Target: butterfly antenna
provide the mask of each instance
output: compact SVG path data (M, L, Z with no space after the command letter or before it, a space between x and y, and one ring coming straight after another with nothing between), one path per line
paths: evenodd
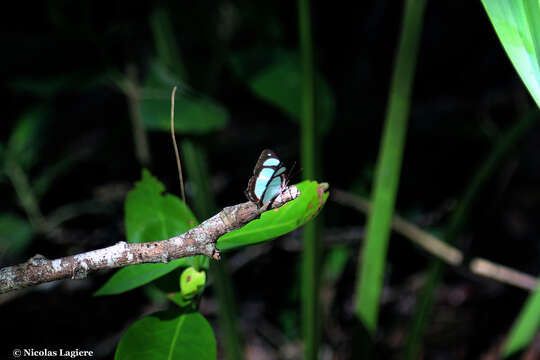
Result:
M292 167L291 165L291 170L290 168L288 176L291 175L291 174L294 169L296 165L296 161L294 161Z
M288 185L289 180L290 180L292 172L294 169L296 165L296 161L294 161L290 169L287 174L286 183L287 181L286 185Z
M187 210L187 204L185 194L184 184L183 179L181 163L179 152L175 136L174 118L175 96L177 88L178 87L174 86L171 97L171 134L174 148L180 184L181 194L182 199ZM187 211L186 212L186 219L187 217Z
M293 172L294 169L296 164L296 160L291 167L287 175L287 180L289 183L290 179L291 179L295 177L303 171L303 168L298 169L296 172Z

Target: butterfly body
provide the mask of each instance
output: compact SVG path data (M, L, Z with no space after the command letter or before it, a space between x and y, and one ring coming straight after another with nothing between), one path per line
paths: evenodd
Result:
M286 169L277 156L272 150L266 149L262 151L254 169L253 175L250 179L245 193L248 199L261 205L273 200L287 188L287 176L285 173Z

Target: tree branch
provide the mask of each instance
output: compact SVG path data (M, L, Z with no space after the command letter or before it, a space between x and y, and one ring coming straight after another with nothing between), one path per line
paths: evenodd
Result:
M411 223L398 215L394 215L392 221L391 225L394 230L424 249L450 265L459 266L463 260L463 256L459 250L438 239L414 224ZM371 213L371 206L370 202L357 196L335 188L332 193L332 199L340 204L352 207L366 214Z
M30 286L61 279L85 279L88 273L97 270L117 268L135 264L150 263L166 263L179 258L197 255L205 255L220 260L220 253L216 246L217 239L227 233L243 226L257 218L265 211L281 207L286 203L297 198L301 194L295 186L291 186L273 201L266 204L260 208L253 202L248 202L224 208L222 211L183 234L165 240L141 243L127 243L123 241L109 247L53 260L47 259L43 256L38 254L21 264L0 269L0 294Z
M394 215L392 222L392 229L399 233L431 254L450 265L457 266L463 266L463 254L456 248L446 243L397 215ZM481 258L474 258L469 265L469 269L472 273L489 278L530 291L534 291L538 285L538 280L534 277L530 275L494 262ZM362 212L367 215L371 210L371 206L370 202L362 198L338 189L334 189L332 193L332 200L340 204L354 208Z

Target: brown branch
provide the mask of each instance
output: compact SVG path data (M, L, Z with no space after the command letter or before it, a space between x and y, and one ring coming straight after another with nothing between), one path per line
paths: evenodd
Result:
M392 220L392 229L399 233L427 251L435 255L442 260L451 265L456 266L462 264L463 256L459 250L438 239L414 224L395 214ZM371 210L371 203L359 197L343 191L335 189L332 193L332 199L340 204L352 207L368 215Z
M394 215L392 223L392 229L399 233L428 252L449 264L455 266L462 266L463 258L461 251L453 247L397 215ZM539 281L534 277L503 265L497 264L482 258L474 258L469 265L469 269L472 273L486 277L533 292L537 287ZM340 204L354 208L362 212L367 215L371 210L371 206L370 202L362 198L338 189L334 189L332 193L332 200Z
M483 276L530 291L535 291L538 286L538 280L534 277L530 275L502 265L494 263L488 260L481 258L474 258L469 265L469 269L475 274Z
M96 270L117 268L135 264L150 263L166 263L179 258L197 255L206 255L217 260L221 257L216 245L218 238L227 233L241 227L260 216L262 212L280 207L286 203L297 198L301 194L295 186L291 186L272 202L260 208L254 202L248 202L225 208L217 214L183 234L165 240L141 243L127 243L123 241L109 247L53 260L50 260L39 254L31 258L25 263L0 269L0 294L30 286L61 279L85 279L88 273Z

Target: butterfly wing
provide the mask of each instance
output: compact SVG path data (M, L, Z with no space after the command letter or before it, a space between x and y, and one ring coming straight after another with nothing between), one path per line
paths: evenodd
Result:
M279 176L272 178L272 180L267 184L266 189L262 198L262 203L266 203L266 202L270 201L279 195L282 191L282 182L283 180L281 176Z
M254 169L253 175L250 179L245 194L249 200L261 204L270 201L280 194L286 186L286 176L285 174L286 168L281 165L282 163L272 150L264 149L261 154Z

